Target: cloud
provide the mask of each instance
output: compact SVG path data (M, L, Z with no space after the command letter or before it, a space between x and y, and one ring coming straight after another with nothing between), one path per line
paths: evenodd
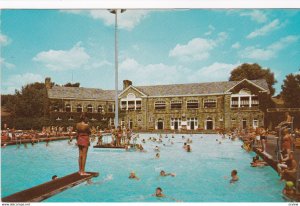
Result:
M37 82L43 82L43 77L39 74L30 73L26 73L24 74L20 74L12 75L2 82L1 87L1 93L4 94L12 94L14 93L16 89L20 91L21 87L27 84Z
M149 64L145 65L141 64L134 59L132 58L126 58L125 60L121 62L119 66L120 70L120 79L129 79L133 81L136 85L159 84L173 83L180 82L184 82L183 73L188 73L186 68L183 67L179 65L168 65L161 63L153 64Z
M290 44L295 42L298 41L299 37L299 36L290 35L283 38L282 38L278 41L273 43L265 48L261 48L257 46L253 46L247 47L240 53L240 56L243 58L253 59L260 60L268 60L273 58L276 57L279 52Z
M277 19L274 20L268 24L258 29L257 29L249 34L247 37L247 39L251 39L259 36L264 36L273 31L278 29L284 25L285 24L279 23L281 22Z
M188 77L191 82L199 82L199 80L207 82L214 81L227 81L230 75L230 72L242 63L238 62L234 64L222 63L218 62L214 62L214 63L208 66L206 66L200 69Z
M239 49L241 46L239 42L237 42L231 45L233 46L230 46L234 49Z
M5 46L9 44L10 43L10 39L5 35L0 33L0 46Z
M208 28L209 30L203 35L207 35L206 36L213 34L212 33L215 29L215 27L211 25L209 25Z
M174 48L169 51L169 56L179 58L179 60L184 61L198 61L207 59L210 55L210 52L225 40L226 40L228 36L226 32L221 32L216 39L195 38L191 40L186 44L180 45L182 44L177 44Z
M90 57L86 52L84 47L82 47L80 42L79 42L73 46L70 50L54 50L44 51L37 54L32 60L41 63L46 67L51 70L56 71L68 70L81 68L87 64L90 58Z
M263 23L267 21L267 15L265 13L260 10L252 10L248 11L244 11L240 13L240 16L248 16L252 19L251 20L255 21L259 23Z
M144 65L132 58L128 58L120 63L120 79L128 79L132 80L134 85L146 85L163 84L186 83L204 82L213 81L223 81L228 80L231 70L237 67L241 63L231 64L216 62L208 66L198 69L189 69L177 64L175 65L168 65L161 63Z
M15 68L15 65L6 61L4 58L0 57L0 68L3 69L5 68L10 69Z
M118 15L118 24L119 28L129 30L131 30L140 23L143 19L147 17L150 12L149 10L127 10L123 13ZM112 14L107 10L63 10L63 12L74 14L85 15L93 19L97 20L101 20L105 25L110 26L114 26L115 24L115 16Z

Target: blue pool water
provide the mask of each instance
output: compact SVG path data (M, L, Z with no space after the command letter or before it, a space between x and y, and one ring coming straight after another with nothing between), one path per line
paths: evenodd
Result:
M147 202L167 201L200 202L280 202L284 201L281 194L284 183L280 182L276 172L271 167L259 168L250 168L250 163L254 154L242 151L240 141L223 140L217 135L200 135L193 135L192 152L188 153L183 150L183 141L180 135L175 135L174 144L170 144L167 139L163 138L165 145L148 141L143 145L147 152L128 152L119 150L95 149L90 146L87 162L87 171L100 172L100 176L93 179L94 184L89 185L85 183L69 189L46 200L46 202ZM2 197L32 187L50 180L53 175L64 176L78 170L77 162L78 150L74 145L68 145L67 141L50 142L47 148L44 142L33 146L29 144L27 149L22 146L17 150L17 146L10 146L1 150L2 158ZM232 169L237 169L240 180L234 184L229 184L229 177ZM152 197L156 187L161 187L163 191L169 198L160 198ZM176 173L176 177L159 177L160 169ZM156 153L153 149L157 144L161 148L160 159L154 159ZM141 181L128 179L129 174L133 169ZM152 136L158 137L156 134L140 134L140 139ZM216 143L216 137L221 140L222 144Z

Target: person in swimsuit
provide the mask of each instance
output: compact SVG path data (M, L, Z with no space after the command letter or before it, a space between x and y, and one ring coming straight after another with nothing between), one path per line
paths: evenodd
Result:
M151 196L161 197L165 197L166 196L162 193L162 189L159 187L157 187L155 192L156 193Z
M89 145L90 145L89 136L91 133L87 118L85 114L86 113L82 113L80 117L80 122L76 124L77 134L77 143L79 150L79 161L78 159L79 165L79 174L82 175L90 175L87 173L85 173L85 167L88 149Z
M287 151L289 153L291 151L292 145L292 137L290 133L288 128L287 128L283 130L283 134L284 134L282 141L282 149Z

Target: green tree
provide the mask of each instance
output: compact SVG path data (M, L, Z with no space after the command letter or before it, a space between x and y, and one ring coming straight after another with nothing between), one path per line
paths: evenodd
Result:
M263 69L260 65L256 63L252 64L244 63L231 71L231 75L229 79L231 81L239 81L245 79L245 78L250 80L261 79L265 79L268 85L268 87L270 91L270 95L273 95L275 92L273 85L277 82L274 76L274 73L269 70L271 69Z
M281 85L282 90L281 95L284 101L284 103L286 107L295 108L300 108L300 74L294 75L295 74L290 74L288 75L287 75L284 81L282 87Z
M16 91L16 99L15 112L18 117L42 117L44 114L45 99L47 98L47 94L45 86L45 84L36 82L22 87L21 91Z
M66 87L80 87L80 83L79 82L75 83L72 83L69 82L63 86Z

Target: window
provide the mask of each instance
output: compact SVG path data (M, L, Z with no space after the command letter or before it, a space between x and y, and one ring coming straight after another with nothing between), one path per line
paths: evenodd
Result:
M121 101L121 110L126 110L127 106L127 102L125 101Z
M92 113L93 111L93 107L90 103L87 107L87 112Z
M239 102L238 104L239 101L239 98L237 97L231 97L231 107L238 107L239 106Z
M199 101L197 100L188 100L187 103L187 109L198 109L199 107Z
M240 97L240 106L243 107L249 107L250 105L249 97Z
M77 112L83 112L83 108L81 104L78 104L77 107Z
M136 110L141 110L141 100L137 100L136 103Z
M113 104L109 104L108 108L108 112L114 112L114 105Z
M128 101L128 110L134 110L135 108L135 101Z
M98 113L103 113L104 111L104 109L102 105L99 105L98 108Z
M253 128L256 129L259 125L258 119L254 118L256 119L253 119Z
M155 104L155 109L158 110L165 110L166 108L166 102L164 101L156 101Z
M59 110L59 109L58 105L53 105L53 111L58 112Z
M172 101L171 102L171 109L181 109L182 105L182 101L174 100Z
M66 104L65 109L66 112L71 112L71 105L70 104Z
M253 107L254 105L254 107L259 105L259 101L257 96L253 96L252 98L252 102L251 103Z
M215 99L208 99L204 100L204 108L216 108L217 102Z
M237 120L234 118L232 118L231 121L234 122Z

